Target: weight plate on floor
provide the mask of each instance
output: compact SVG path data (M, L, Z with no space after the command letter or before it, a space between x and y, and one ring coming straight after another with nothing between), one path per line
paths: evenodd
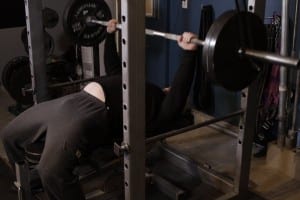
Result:
M1 81L2 79L2 83L5 89L8 90L9 78L10 80L11 75L16 68L17 65L17 67L19 66L26 65L28 62L28 57L26 56L17 56L19 57L15 57L8 61L6 65L3 67Z
M22 89L26 87L31 87L31 78L30 71L29 58L25 56L20 56L22 57L17 57L13 59L8 63L8 67L6 73L6 80L5 87L11 97L17 102L24 105L32 105L33 103L33 98L31 93L23 93Z

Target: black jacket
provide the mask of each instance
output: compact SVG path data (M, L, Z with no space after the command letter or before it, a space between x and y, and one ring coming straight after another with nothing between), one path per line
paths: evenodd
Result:
M171 84L171 90L167 95L157 86L146 81L146 132L148 136L157 133L167 131L165 127L176 120L181 114L185 106L193 80L195 65L195 61L196 51L183 51L183 57L180 65ZM105 43L104 62L107 76L102 79L99 82L102 86L104 90L106 101L106 105L109 109L110 125L113 129L114 133L118 135L122 133L122 126L123 122L122 117L122 87L121 62L117 53L113 35L108 34Z

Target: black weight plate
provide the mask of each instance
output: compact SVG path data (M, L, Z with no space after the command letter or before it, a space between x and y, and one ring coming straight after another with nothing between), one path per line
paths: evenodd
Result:
M43 26L46 28L53 28L57 25L59 20L59 16L57 12L54 10L50 8L46 7L45 8L44 7L42 11L43 21Z
M53 53L54 49L54 41L51 35L46 31L44 31L44 44L46 55L51 55ZM28 46L27 27L26 29L26 27L22 30L21 35L21 39L23 43L24 48L28 55L29 52L28 47Z
M58 60L48 63L47 64L47 74L48 80L51 84L54 83L65 82L69 81L73 74L73 70L75 74L75 66L68 62L68 61L61 59L63 60Z
M253 13L245 12L228 11L219 17L212 25L207 34L203 51L203 63L209 76L225 88L232 91L238 91L248 86L257 76L260 70L258 66L261 66L261 63L257 61L247 57L239 55L238 50L241 48L245 48L259 50L265 50L267 46L267 40L265 27L260 18ZM244 27L246 31L242 31Z
M2 78L1 76L2 83L5 89L7 89L7 84L8 80L10 77L10 75L12 68L11 66L15 64L13 63L20 61L18 60L22 60L22 57L16 57L8 61L6 65L3 67L2 72Z
M7 72L9 68L9 64L10 66L9 61L3 68L2 70L1 79L2 84L6 90L7 84Z
M11 75L16 68L20 66L26 65L28 62L28 57L26 56L17 56L19 57L15 57L8 61L7 64L3 67L2 74L2 83L5 89L8 90L8 83L11 76Z
M63 24L65 32L69 35L74 42L80 45L87 46L92 46L96 44L100 43L105 39L106 31L106 27L96 24L87 23L86 20L87 17L91 17L95 19L106 21L111 19L111 14L110 10L108 6L104 0L71 0L64 10L63 20Z
M20 59L21 62L15 62L11 67L9 78L7 80L7 90L11 97L17 101L15 102L17 102L24 105L32 105L33 103L33 98L31 93L26 93L25 96L23 95L22 88L29 87L31 86L31 78L30 71L29 58L27 57L23 57L22 60Z

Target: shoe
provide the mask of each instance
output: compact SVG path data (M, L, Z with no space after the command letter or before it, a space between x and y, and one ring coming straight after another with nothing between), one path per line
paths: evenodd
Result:
M33 168L35 169L30 170L30 185L32 193L37 193L43 191L43 187L42 182L38 173L37 169Z
M9 192L12 193L18 193L18 184L15 180L11 185L9 189Z
M34 169L30 171L30 185L32 194L36 194L42 192L43 190L43 188L41 180L38 174L36 169ZM15 193L19 192L18 191L19 186L20 187L19 183L16 181L15 180L10 188L10 192Z

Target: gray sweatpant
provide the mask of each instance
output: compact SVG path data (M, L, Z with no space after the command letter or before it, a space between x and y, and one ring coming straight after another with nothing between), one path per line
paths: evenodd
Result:
M112 140L110 134L109 136L107 110L105 104L93 96L83 91L65 96L60 98L35 105L19 115L4 128L0 133L6 151L11 164L24 160L24 149L28 144L33 143L43 138L45 139L45 146L39 163L37 167L44 189L49 199L64 200L78 200L84 199L77 177L72 173L74 168L78 165L78 159L82 156L87 155L99 145L106 144Z

